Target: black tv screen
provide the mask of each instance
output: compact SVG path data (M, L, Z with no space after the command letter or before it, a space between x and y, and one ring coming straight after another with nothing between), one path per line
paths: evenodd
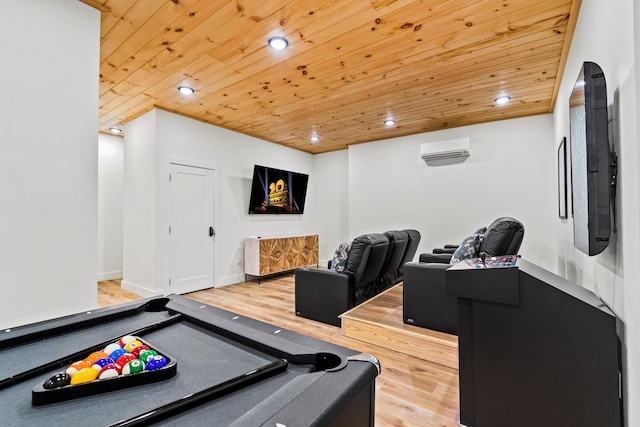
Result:
M304 210L308 180L308 175L284 170L257 165L255 165L253 175L249 207L249 214L302 214Z
M611 180L608 130L607 95L605 77L601 68L593 62L584 62L570 98L570 116L572 196L574 236L574 246L589 255L599 254L608 246L611 226L610 191Z

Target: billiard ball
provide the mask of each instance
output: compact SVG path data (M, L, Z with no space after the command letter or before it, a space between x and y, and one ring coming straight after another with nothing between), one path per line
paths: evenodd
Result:
M92 368L98 370L96 371L100 372L104 366L115 363L113 359L109 357L99 359L93 363Z
M136 339L137 340L133 340L126 344L124 348L129 352L131 353L135 348L142 345L142 342Z
M136 357L129 353L126 353L118 358L115 363L120 369L123 369L125 365L129 362L133 360L136 360Z
M145 369L145 366L140 360L136 359L128 362L122 369L122 374L125 375L133 374L141 372Z
M119 357L125 354L127 354L127 351L126 350L122 348L118 348L109 354L109 357L115 361L117 361Z
M102 351L97 351L92 353L84 360L87 360L92 366L94 362L100 359L109 357L109 354L106 353Z
M113 364L108 364L103 367L100 371L98 375L98 379L104 379L109 378L116 377L121 374L120 373L121 371L115 363L111 363Z
M60 372L62 373L57 373L48 379L43 383L43 388L48 390L57 388L69 385L71 381L71 375L65 372Z
M98 371L94 369L90 368L84 368L71 376L70 384L75 385L90 382L96 379L98 375Z
M150 371L155 370L161 369L162 367L166 366L168 362L166 358L164 356L160 355L156 355L148 359L145 366L145 369Z
M115 350L123 348L117 343L111 343L105 347L103 351L109 355Z
M91 363L86 360L82 360L72 363L66 370L66 374L67 372L70 376L81 370L85 368L89 368L92 366Z
M154 356L158 355L158 352L150 349L151 350L144 350L140 352L138 358L144 362L146 363L148 360L150 358Z
M143 350L150 350L150 347L144 344L143 344L134 348L131 352L132 354L138 358L139 358L140 354Z
M136 339L136 337L129 335L122 337L118 342L119 345L124 348L128 343Z

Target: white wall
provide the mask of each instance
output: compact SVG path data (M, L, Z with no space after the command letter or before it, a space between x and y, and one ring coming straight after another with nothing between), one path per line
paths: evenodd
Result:
M638 104L640 97L637 81L639 74L637 64L640 57L637 33L640 29L640 7L631 0L604 2L597 0L583 0L575 33L559 93L554 115L556 142L563 136L569 136L568 99L583 61L593 61L600 65L606 77L609 102L610 130L610 139L619 156L617 233L611 235L610 246L600 255L589 257L573 247L572 220L567 220L558 227L556 242L560 256L558 273L594 291L610 306L620 319L620 331L622 339L626 411L626 425L633 426L640 425L640 408L632 403L638 401L640 394L640 304L640 264L637 257L640 252L640 242L639 174L640 158L637 146L638 128Z
M98 138L98 251L98 281L122 278L123 216L123 185L124 155L123 138L110 135L100 134Z
M322 218L317 224L320 235L319 254L322 265L326 265L327 261L331 258L338 244L353 239L349 235L349 184L348 161L348 150L342 150L314 156L314 168L313 179L317 184L314 188L316 218Z
M349 234L352 238L360 234L397 229L414 228L421 232L422 238L417 253L428 252L447 243L457 244L478 228L487 225L499 216L513 216L525 225L525 235L520 253L532 261L546 268L554 268L555 252L553 238L548 232L557 220L557 188L552 115L543 115L527 118L502 121L349 146ZM469 136L471 156L462 163L428 167L419 156L421 143L450 139Z
M352 146L348 149L314 156L160 110L154 110L127 124L125 142L125 214L124 287L144 296L166 292L165 250L164 179L169 161L195 164L218 170L216 227L222 234L217 234L216 286L243 281L243 238L253 235L268 236L314 233L320 235L320 259L323 264L330 258L338 244L363 233L415 227L423 234L418 254L445 243L457 243L477 228L502 215L514 216L525 224L526 236L521 253L534 262L553 270L557 259L555 247L545 232L557 223L557 189L552 115L547 115L499 122L404 137ZM256 163L310 174L306 212L301 216L255 216L247 214L252 168ZM454 138L470 136L472 156L463 163L434 167L426 166L419 156L421 142Z
M0 99L0 126L3 132L0 144L0 273L2 296L0 303L0 327L12 326L94 308L97 303L96 273L97 257L97 165L99 42L100 15L98 11L75 0L31 0L2 2L3 24L0 28L0 49L3 65L0 69L2 92Z
M123 276L122 287L143 296L150 296L162 293L157 283L156 272L156 231L157 217L156 162L157 151L156 144L156 110L152 111L125 125L124 150L123 243Z
M164 205L167 196L164 177L168 172L169 161L213 168L216 172L216 227L215 284L221 286L244 280L244 238L255 235L264 237L282 235L318 234L315 190L318 184L313 174L313 155L267 142L160 110L155 110L125 125L125 240L124 285L135 292L144 294L167 292L165 261L167 218ZM310 174L305 213L301 215L251 215L247 213L254 164L258 164ZM129 159L130 145L145 145L145 166L141 169L136 159ZM153 194L157 191L158 199L143 201L143 214L131 219L127 213L134 210L141 194ZM135 188L128 188L129 179L134 173L144 175L135 180L141 184ZM145 228L144 236L133 236L137 226ZM149 164L149 158L153 159L154 165ZM129 267L136 271L130 275Z

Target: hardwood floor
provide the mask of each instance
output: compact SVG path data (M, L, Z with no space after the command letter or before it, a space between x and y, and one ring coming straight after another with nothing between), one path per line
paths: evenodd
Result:
M294 286L293 273L262 279L260 285L254 282L245 282L219 288L213 288L184 295L190 298L295 331L356 350L373 354L381 361L382 373L376 380L376 405L375 422L378 427L422 426L427 427L448 427L459 426L458 370L344 336L339 328L299 317L294 314ZM98 304L102 307L140 299L137 295L120 289L120 280L112 280L98 283Z
M403 284L399 284L388 289L362 304L357 306L341 315L342 335L353 338L408 355L456 369L458 368L458 336L410 325L404 323L402 306L403 296Z

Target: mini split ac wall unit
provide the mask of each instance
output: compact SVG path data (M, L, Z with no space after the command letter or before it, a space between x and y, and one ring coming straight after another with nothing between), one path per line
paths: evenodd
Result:
M426 163L433 161L451 159L458 159L462 160L470 155L469 144L469 137L464 137L455 139L423 143L421 145L421 157Z

